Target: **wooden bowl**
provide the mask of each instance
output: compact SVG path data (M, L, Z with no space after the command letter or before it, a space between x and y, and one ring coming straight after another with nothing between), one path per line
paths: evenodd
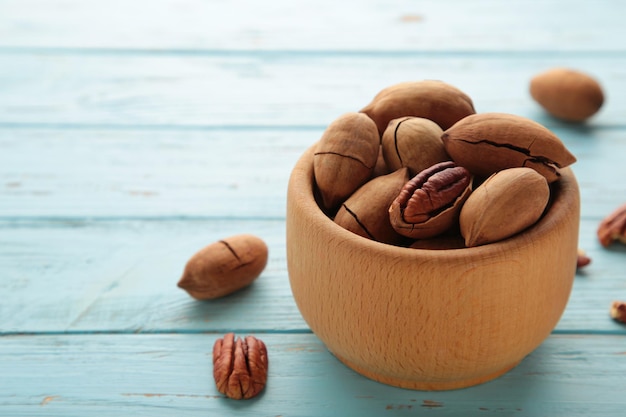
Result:
M474 248L434 250L398 247L369 240L339 227L321 211L314 198L313 147L301 156L290 176L287 198L287 261L291 288L299 310L311 329L340 361L366 377L391 385L417 390L445 390L471 386L496 378L514 367L548 337L562 315L570 295L576 268L580 204L578 185L572 170L563 168L561 179L554 185L551 205L540 221L528 230L504 241Z

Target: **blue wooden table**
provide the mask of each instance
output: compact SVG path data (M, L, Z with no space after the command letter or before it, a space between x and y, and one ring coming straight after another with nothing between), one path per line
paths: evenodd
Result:
M494 415L545 416L620 416L625 414L626 327L609 318L611 301L626 298L626 246L601 247L595 235L600 220L626 200L626 1L536 0L312 1L92 0L0 0L0 416L232 415L269 416ZM289 287L285 255L285 205L287 180L294 162L337 115L362 108L381 88L403 80L442 79L470 94L479 112L496 111L517 114L539 121L554 131L579 160L572 166L581 186L582 212L579 244L592 259L592 264L577 273L568 307L552 335L514 370L493 381L471 388L446 392L425 392L400 389L370 381L340 364L310 330L298 312ZM253 286L222 299L199 303L175 286L186 262L200 247L237 233L253 233L264 239L271 250L268 266ZM562 65L593 74L608 96L603 109L585 125L569 125L548 117L528 95L529 81L537 72ZM230 331L259 336L268 346L270 365L267 389L250 401L232 401L219 394L213 382L211 355L213 341Z

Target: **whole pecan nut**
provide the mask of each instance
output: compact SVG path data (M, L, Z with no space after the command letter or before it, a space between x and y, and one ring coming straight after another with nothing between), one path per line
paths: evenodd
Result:
M387 211L392 202L409 179L409 173L408 168L401 168L392 173L374 178L361 187L341 205L334 220L340 226L361 236L384 243L397 244L404 238L392 228Z
M619 241L626 244L626 202L602 220L598 228L597 233L598 238L603 247L608 247L613 241Z
M433 237L451 228L458 219L460 208L471 192L472 177L468 170L457 165L452 161L446 161L434 165L422 171L407 182L389 208L390 221L395 230L404 236L421 239Z
M387 166L392 171L408 166L411 177L437 163L450 160L444 147L441 137L443 130L433 120L411 116L393 119L384 131L381 141L383 156Z
M483 245L496 242L510 237L521 232L536 223L544 213L550 198L550 188L546 179L534 169L526 167L518 167L501 170L492 175L473 191L461 209L459 217L460 230L467 247Z
M321 203L325 209L332 212L355 191L370 179L374 171L380 150L380 139L376 125L368 116L362 113L351 112L344 114L332 122L326 129L316 146L313 162L314 179L321 197Z
M423 80L419 81L407 81L398 83L385 88L378 93L366 107L360 111L370 116L376 124L381 137L391 120L410 115L424 118L434 121L444 130L465 117L476 113L471 98L456 87L442 81L432 80Z
M234 333L228 333L221 339L216 340L213 349L213 374L218 391L233 399L248 399L257 395L264 389L267 380L268 364L268 358L266 346L262 341L252 336L247 336L243 339L239 338L235 339Z
M485 178L504 169L518 167L527 167L535 169L551 183L560 178L560 169L574 163L576 159L554 133L542 125L532 120L516 115L500 113L482 113L468 116L460 121L444 132L442 139L446 151L455 162L465 167L474 175Z

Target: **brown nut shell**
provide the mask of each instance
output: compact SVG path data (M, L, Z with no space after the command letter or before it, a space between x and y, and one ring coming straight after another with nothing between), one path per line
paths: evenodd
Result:
M406 116L413 116L426 118L432 120L445 130L464 117L475 113L473 103L470 97L457 88L444 82L435 80L423 80L398 83L381 90L368 105L361 110L375 121L381 136L391 120Z
M582 122L597 113L604 103L604 95L601 85L589 75L582 72L566 68L554 68L536 75L532 78L530 84L530 93L534 100L542 106L550 115L563 120L573 122Z
M391 120L382 137L382 149L387 167L392 170L396 170L402 167L409 167L411 177L438 163L450 160L441 139L443 131L436 123L428 119L417 117L405 117Z
M548 203L550 195L549 185L544 177L531 168L521 167L508 169L495 173L474 190L462 207L459 220L461 233L464 237L467 248L495 242L512 236L528 228L540 219Z
M372 175L372 177L376 177L388 174L396 170L390 170L385 161L383 153L382 145L380 146L379 147L379 151L377 159Z
M464 202L471 193L472 185L472 176L465 168L457 166L453 161L447 161L435 165L421 172L406 183L389 208L389 215L392 226L400 235L416 239L424 239L436 236L450 229L457 224L459 212Z
M206 246L191 257L185 267L183 274L177 286L184 289L193 297L200 300L213 299L227 295L248 286L259 276L266 266L268 258L268 248L264 241L256 236L248 234L242 234L229 237Z
M335 223L359 235L382 243L397 244L402 240L402 236L397 233L391 225L387 211L391 203L396 197L409 178L408 168L402 168L390 174L377 177L369 181L360 188L342 204L334 219Z
M529 167L534 169L546 178L550 182L556 181L560 177L559 168L565 167L575 162L576 158L569 152L559 138L552 132L540 124L524 117L509 114L497 113L483 113L466 117L444 132L442 138L446 151L457 164L465 167L476 176L487 177L496 172L504 169L516 167Z
M317 186L322 198L322 204L326 210L333 210L372 176L378 157L380 146L380 140L375 123L366 114L353 112L344 114L331 123L327 128L316 146L316 151L314 155L314 175Z

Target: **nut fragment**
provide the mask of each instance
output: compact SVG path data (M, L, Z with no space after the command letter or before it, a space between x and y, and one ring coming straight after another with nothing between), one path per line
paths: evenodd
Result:
M264 241L258 237L248 234L242 234L229 237L206 246L190 258L185 267L183 274L177 286L184 289L193 297L201 300L212 299L224 296L243 288L252 283L261 273L267 264L268 256L268 248Z
M217 339L213 348L213 374L218 391L233 399L248 399L257 395L264 389L267 380L268 366L268 358L266 346L262 341L252 336L246 336L244 340L238 337L235 341L235 333L228 333L221 339Z
M493 174L470 195L460 212L460 228L467 247L471 247L495 242L504 239L522 231L536 222L540 218L546 207L549 200L550 190L546 179L531 168L511 168Z
M459 210L471 192L471 175L465 168L457 166L452 160L436 164L420 173L407 182L389 208L389 213L391 224L396 231L404 236L419 239L431 238L449 229L457 222Z
M585 251L579 248L578 250L577 257L577 266L576 264L577 269L580 268L584 267L590 264L591 262L591 258L586 255Z
M626 323L626 302L622 301L614 301L611 306L610 310L610 314L611 318L617 321L622 323Z
M582 72L564 68L554 68L539 74L532 78L530 85L530 94L548 113L557 118L572 122L581 122L595 114L602 107L604 100L604 95L600 84L590 76Z
M445 130L464 117L475 113L472 100L467 95L457 88L442 81L429 80L404 82L387 87L380 91L367 106L360 110L375 121L381 136L391 120L406 116L416 116L432 120Z
M626 202L602 220L598 228L597 233L598 238L602 246L607 247L613 242L616 241L626 244Z
M483 113L466 117L444 132L442 139L446 150L452 159L458 164L467 168L471 173L480 177L487 177L496 172L504 169L516 167L529 167L534 169L545 177L550 182L556 181L560 176L559 169L573 163L577 160L566 148L559 138L548 129L538 123L526 118L510 114L496 113Z
M314 177L322 198L323 205L326 210L332 211L358 188L372 176L379 153L380 145L380 140L375 123L366 115L361 113L346 113L338 118L329 125L318 142L314 156Z

